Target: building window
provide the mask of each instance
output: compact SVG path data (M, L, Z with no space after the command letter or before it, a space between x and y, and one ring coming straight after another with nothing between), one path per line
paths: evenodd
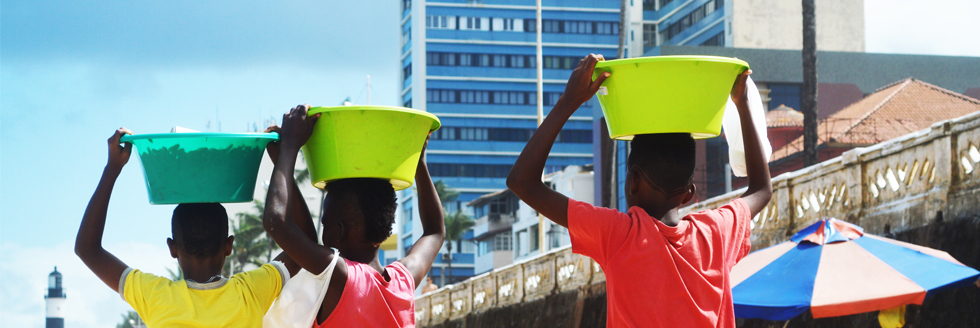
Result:
M496 31L523 31L523 19L505 18L493 18L492 23L491 30Z
M642 5L643 10L648 11L658 10L657 9L656 4L656 0L643 0Z
M465 90L427 89L427 101L430 103L451 103L474 104L523 105L536 105L536 92L530 91L499 91ZM559 92L544 92L544 105L549 106L555 106L563 93ZM583 103L582 107L592 107L592 102Z
M697 8L668 26L667 28L660 32L661 36L661 43L667 43L671 39L684 31L688 28L704 19L708 15L718 10L722 7L723 1L716 0L712 0ZM670 1L661 4L661 8Z
M411 233L412 229L413 215L413 208L411 202L403 203L403 226L402 233L407 234Z
M705 41L700 45L702 46L724 46L724 32L719 32L719 33Z
M562 93L552 92L546 92L548 93L544 93L544 105L549 106L554 106L560 98L561 94Z
M560 247L561 241L563 235L567 235L567 230L563 227L556 225L551 225L551 229L548 233L549 238L550 242L550 248L555 248Z
M458 16L459 24L459 30L489 30L489 22L485 22L489 18L479 17L474 17Z
M430 163L429 168L432 176L445 177L472 177L495 178L505 178L509 173L512 165L478 164L464 164Z
M508 62L508 57L507 55L503 55L495 54L497 55L492 55L492 65L495 67L509 67Z
M492 215L496 214L511 215L516 215L518 207L519 202L518 198L514 197L499 197L494 199L489 202L488 213Z
M412 105L412 99L409 99L409 100L403 103L403 107L409 108L413 108Z
M512 237L510 231L505 231L507 232L503 232L496 234L493 238L493 251L508 251L512 250Z
M494 251L508 251L512 250L512 237L510 231L506 231L495 234L483 240L479 241L478 254L482 256Z
M412 65L410 64L405 67L403 67L403 80L406 79L408 79L412 74Z
M431 29L455 29L456 21L456 16L432 15L426 15L426 28Z
M523 230L517 232L515 247L515 254L519 256L524 254L522 251L521 243L526 242L527 235L527 231Z
M657 33L657 28L656 24L643 24L643 43L644 47L656 47L657 45L656 41Z
M530 227L528 231L529 241L529 251L535 251L539 250L539 225L535 224Z
M675 0L659 0L659 5L658 10L669 4Z
M559 134L556 142L569 143L592 143L592 130L562 130Z
M476 245L473 241L465 240L461 242L460 252L465 253L475 253L476 251Z
M559 20L542 19L542 33L589 34L614 35L619 35L619 22L597 21L560 20ZM536 19L523 19L525 32L536 32Z
M437 52L427 52L426 57L427 65L434 66L454 66L487 67L528 68L536 68L536 58L532 55L500 54L447 53ZM553 69L565 69L570 70L575 68L581 57L577 56L542 56L544 68ZM607 60L615 59L615 57L606 57Z
M444 126L431 135L431 140L457 140L498 141L521 142L527 142L536 130L532 128L481 128ZM563 143L592 143L592 130L576 129L563 129L559 134L556 142Z

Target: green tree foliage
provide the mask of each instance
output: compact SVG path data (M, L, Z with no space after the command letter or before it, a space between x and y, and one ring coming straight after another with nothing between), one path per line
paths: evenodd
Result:
M116 325L116 328L129 328L146 327L139 317L137 312L130 310L125 314L121 315L122 319L122 322Z
M254 211L235 214L238 221L232 220L230 226L235 237L232 254L226 261L222 272L225 276L244 271L248 264L260 266L271 261L273 253L279 248L275 241L266 234L263 225L264 201L257 199L253 200ZM310 173L308 169L295 170L295 177L298 183L310 183Z
M251 264L256 266L260 266L271 261L273 252L279 248L272 239L267 236L263 227L262 213L264 213L264 202L259 200L253 200L254 212L236 213L237 221L231 220L232 232L235 238L231 255L225 263L223 274L228 275L244 271L247 265Z
M444 206L448 203L455 201L458 197L460 193L457 191L447 186L441 179L433 183L440 199L441 204Z
M166 268L166 269L171 280L176 282L177 281L185 279L183 277L182 270L178 267L176 271L169 269L171 268Z

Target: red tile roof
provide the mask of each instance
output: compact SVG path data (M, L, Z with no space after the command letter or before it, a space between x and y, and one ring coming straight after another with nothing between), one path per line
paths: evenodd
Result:
M803 115L802 113L784 105L780 105L778 108L770 110L766 115L767 128L794 127L803 127Z
M927 128L934 123L966 115L980 110L980 101L912 78L908 78L884 87L819 122L818 131L818 144L832 143L852 147L860 147L874 144ZM803 136L773 152L772 162L799 152L803 150Z

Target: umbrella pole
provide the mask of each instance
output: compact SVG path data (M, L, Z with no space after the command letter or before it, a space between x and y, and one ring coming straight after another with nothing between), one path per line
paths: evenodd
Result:
M788 326L788 325L790 321L791 320L787 320L784 324L783 328L789 327Z

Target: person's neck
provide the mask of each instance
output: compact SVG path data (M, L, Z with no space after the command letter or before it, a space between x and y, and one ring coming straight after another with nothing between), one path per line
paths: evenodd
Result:
M211 258L199 259L195 258L185 259L180 259L179 263L184 279L200 283L205 283L212 279L213 277L221 275L221 272L224 265L224 257L219 257L217 258Z
M660 207L649 205L645 206L641 206L651 217L663 223L668 226L673 227L677 226L682 218L683 217L679 214L678 207Z
M349 249L346 253L342 252L342 256L347 259L355 262L367 264L381 273L384 273L384 267L380 263L378 256L378 248L371 247L370 249L363 248L359 249Z

